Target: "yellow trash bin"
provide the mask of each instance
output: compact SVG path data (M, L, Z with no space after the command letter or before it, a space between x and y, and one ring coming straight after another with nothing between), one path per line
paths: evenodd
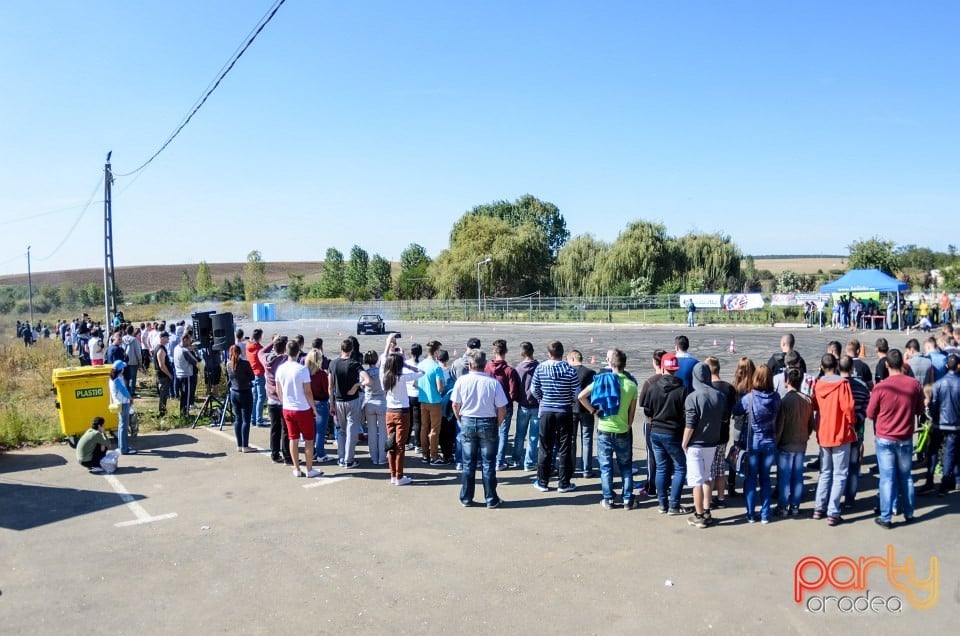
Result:
M81 367L59 368L53 370L53 383L57 393L57 406L60 416L61 432L68 437L79 437L88 429L94 417L99 416L105 420L105 430L117 430L119 423L118 415L109 411L110 398L109 385L111 366L85 366Z

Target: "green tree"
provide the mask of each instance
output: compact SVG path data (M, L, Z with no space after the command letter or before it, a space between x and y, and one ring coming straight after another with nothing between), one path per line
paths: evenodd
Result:
M674 269L681 269L686 282L687 292L704 292L725 291L729 280L740 278L740 266L742 255L729 236L717 233L707 234L691 232L677 239L675 243L678 259L673 259Z
M513 202L499 201L474 207L466 216L488 216L505 221L510 227L518 228L525 223L533 223L542 231L549 249L551 262L570 235L563 217L556 205L543 201L527 193Z
M549 289L550 252L546 237L539 226L530 221L513 228L505 221L489 216L467 215L457 223L451 234L451 246L441 253L431 267L431 277L440 297L461 298L473 296L477 289L477 263L489 257L491 261L480 270L481 279L493 281L486 289L487 294L499 296L516 296Z
M855 241L848 246L849 254L848 264L851 269L879 269L892 277L898 269L897 258L894 252L895 242L883 240L875 236L870 239L859 241Z
M326 252L326 256L322 273L318 288L318 295L323 298L338 298L344 296L345 280L345 271L343 253L331 246Z
M196 291L191 281L188 271L183 269L181 277L181 287L178 296L179 302L186 303L193 301L196 295Z
M255 249L248 254L244 273L243 286L243 293L246 301L253 301L262 298L266 292L265 264L259 251Z
M291 301L297 302L305 296L306 296L309 290L309 286L304 281L305 278L303 274L288 272L288 279L287 294Z
M213 280L209 266L205 261L201 261L198 265L195 279L196 293L202 299L206 299L215 297L217 293L217 286Z
M577 236L569 240L559 251L551 273L554 286L558 294L565 296L576 296L593 295L597 293L596 271L597 265L609 250L610 245L593 237L589 234Z
M372 296L377 299L383 298L392 288L392 274L390 262L378 254L374 254L370 261L367 276L367 288Z
M596 291L601 294L610 294L625 287L627 292L631 289L632 281L640 277L649 279L651 289L659 289L661 285L673 273L670 264L671 249L665 226L661 224L640 220L633 222L619 234L609 250L600 258L596 268Z
M397 298L404 299L431 298L434 293L434 288L429 277L429 269L432 261L422 246L412 242L401 254L400 262L401 270L395 282L395 294Z
M351 248L350 259L345 268L344 277L344 284L346 293L350 299L364 299L368 297L367 286L369 259L368 253L359 246L355 245Z
M58 291L62 307L69 310L79 309L78 298L78 294L77 290L72 283L64 281L66 282L61 283Z

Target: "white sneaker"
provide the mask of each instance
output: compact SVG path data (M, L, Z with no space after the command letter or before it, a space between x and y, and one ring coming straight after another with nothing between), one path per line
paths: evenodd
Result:
M105 472L102 468L98 467L94 467L89 469L89 472L93 474L101 474Z
M314 478L323 475L323 472L317 469L311 469L306 475L307 478Z
M392 485L396 485L397 483L397 478L393 477L391 477L390 480L390 484Z
M395 483L396 486L402 486L410 484L413 481L408 476L404 476L404 477L397 479Z
M292 471L292 475L297 478L304 477L304 473L299 470L300 469L294 468Z

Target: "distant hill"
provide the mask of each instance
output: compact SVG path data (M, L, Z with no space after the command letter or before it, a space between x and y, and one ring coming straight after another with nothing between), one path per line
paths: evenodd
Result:
M164 289L175 291L180 289L182 272L186 270L194 282L197 270L197 264L159 265L128 267L117 267L116 274L118 287L124 294L134 294L152 292ZM32 273L32 281L35 288L44 285L58 286L65 282L80 286L90 283L103 285L103 270L91 268L53 272ZM303 274L308 282L318 278L323 266L323 262L266 262L265 266L267 283L280 283L288 281L288 273ZM237 274L243 275L246 262L240 263L208 263L214 281L218 284L225 278L232 278ZM27 275L0 276L0 285L27 285Z
M847 270L848 255L793 255L762 255L764 256L753 256L756 269L760 270L765 269L777 274L786 270L791 270L799 274L815 274L821 271L826 274L831 270Z

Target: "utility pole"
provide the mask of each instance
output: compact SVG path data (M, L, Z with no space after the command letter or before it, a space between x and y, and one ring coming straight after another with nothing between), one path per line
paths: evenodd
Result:
M477 263L477 293L478 315L482 312L481 302L481 284L480 269L481 265L491 262L492 258L488 257L487 258Z
M110 162L112 151L109 151L106 158L104 180L105 189L104 200L104 219L105 227L104 231L105 243L104 286L104 294L106 321L105 323L106 329L110 330L112 316L116 314L117 309L116 286L114 267L114 260L112 222L112 203L111 196L113 179Z
M34 325L33 306L32 281L30 255L31 246L28 245L26 254L27 258L28 280L29 309L30 324L32 329Z

